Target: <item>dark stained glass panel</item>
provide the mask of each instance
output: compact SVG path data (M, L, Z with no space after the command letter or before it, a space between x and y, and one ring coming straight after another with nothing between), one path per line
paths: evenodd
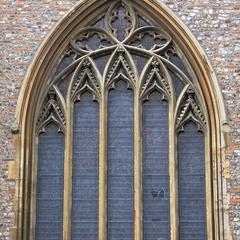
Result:
M95 58L94 57L94 62L96 65L101 74L103 75L104 71L108 61L109 61L110 55L109 53L109 55L107 54L108 55L99 56Z
M133 228L134 196L133 160L134 156L133 155L134 147L133 143L134 125L134 106L133 93L131 90L127 90L127 85L122 80L116 84L115 89L109 92L108 113L108 240L133 240Z
M144 57L139 55L133 54L131 54L131 55L136 67L137 67L138 73L140 77L141 75L143 70L149 60L149 58L148 57Z
M72 240L77 240L81 239L88 240L98 240L98 179L99 145L99 112L98 103L93 102L91 94L86 93L81 96L81 101L74 104L73 152L73 176L72 199Z
M169 73L172 79L175 90L176 99L177 98L178 98L182 91L185 86L185 84L180 79L176 73L176 72L169 70Z
M63 194L64 178L63 174L64 164L64 135L58 132L58 128L52 124L47 127L46 132L39 136L38 153L37 187L36 204L36 219L35 240L61 240L62 238L63 208Z
M180 227L180 240L207 240L206 231L206 221L205 188L205 178L204 149L204 137L203 133L197 131L197 128L195 124L190 122L185 127L184 132L180 133L178 139L178 153L179 155L178 159L179 171L179 205Z
M171 62L181 70L185 75L191 79L191 76L189 75L189 71L185 65L183 61L178 55L179 54L174 53L176 54L171 54L170 52L169 57L169 61Z
M169 152L168 107L168 102L161 100L161 96L155 91L150 97L149 101L143 104L143 210L144 232L144 240L155 240L157 239L166 240L170 239L169 226Z

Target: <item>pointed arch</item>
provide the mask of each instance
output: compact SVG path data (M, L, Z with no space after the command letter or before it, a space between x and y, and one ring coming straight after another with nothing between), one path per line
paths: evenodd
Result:
M130 37L124 42L118 43L113 29L111 37L103 32L99 32L100 42L106 38L109 45L104 51L101 45L91 53L88 52L89 48L76 47L77 40L69 45L72 39L77 36L75 31L76 27L84 29L87 22L93 21L103 14L109 6L109 0L81 0L55 27L43 43L36 54L32 64L29 68L18 99L16 114L16 120L11 130L16 134L17 159L15 164L17 171L15 175L17 182L17 199L16 203L17 215L17 227L13 234L13 239L21 240L25 237L32 234L32 227L28 219L29 211L25 206L30 206L31 212L31 187L29 183L33 178L31 172L34 155L34 142L36 126L35 125L40 111L46 95L53 82L59 96L59 92L57 83L63 80L73 72L79 64L83 64L85 55L89 56L101 56L106 52L118 51L119 46L130 52L137 52L136 48L127 46L127 42L134 41ZM224 151L227 144L227 136L229 128L226 112L222 95L215 73L206 55L193 35L175 14L158 0L146 0L142 1L134 0L130 2L131 7L128 11L130 17L132 9L145 16L149 16L152 22L160 24L163 32L170 36L171 40L167 38L165 44L156 45L152 48L153 56L158 57L169 67L176 70L181 79L191 84L198 95L198 101L207 119L208 133L207 149L210 169L207 174L211 183L212 194L208 193L212 199L210 203L213 207L212 212L208 217L213 219L213 228L210 239L230 239L230 235L226 229L227 218L224 212L223 197L225 193L225 183L222 177L222 164L225 160ZM190 69L189 73L191 80L167 58L163 58L161 54L170 42L174 42L178 55L182 57L186 66ZM163 34L154 33L155 29L145 27L146 33L159 38ZM126 35L133 34L133 38L138 37L138 29L134 33L136 22ZM62 68L56 77L54 70L58 67L59 59L63 59ZM198 110L194 109L178 124L182 125L187 118L195 116L193 112ZM136 69L132 76L126 76L132 84L136 84L133 76L138 76ZM143 48L138 50L142 54L148 54L147 50ZM97 96L97 90L96 85L90 89ZM135 236L141 236L138 228L135 232ZM84 35L85 40L93 36L90 32L89 36ZM139 198L135 203L140 210ZM103 91L103 82L98 91ZM129 1L123 0L123 7ZM100 236L106 237L106 233L102 232ZM121 65L125 66L124 61L120 59ZM104 157L104 148L100 156ZM143 18L144 24L149 24ZM172 236L172 239L177 239L177 236ZM104 105L104 98L100 106ZM99 72L94 70L97 76ZM106 173L104 169L102 174Z
M137 71L133 62L128 52L122 47L118 47L115 51L110 59L108 64L106 68L105 67L104 77L105 83L104 83L108 89L112 87L119 79L126 81L130 88L134 88L135 84L136 84L136 80L138 77Z
M185 90L180 97L178 102L177 104L175 120L176 118L176 125L177 131L183 131L184 129L184 125L189 121L194 121L198 128L198 130L203 131L206 129L207 122L205 118L204 114L199 104L194 91L191 86L188 85Z
M159 58L155 57L152 57L146 65L145 70L141 77L140 84L141 84L140 89L140 98L144 100L147 100L150 94L154 91L158 91L162 94L164 98L169 99L173 92L172 80L171 77L166 69L166 68Z
M89 57L84 57L75 71L72 79L71 80L68 92L68 98L69 98L73 101L77 99L80 100L81 94L82 94L86 91L89 91L92 95L94 100L100 101L101 99L101 89L102 87L101 76L98 70L95 66L93 62Z
M50 123L53 121L59 129L59 131L65 132L66 118L66 109L65 102L62 96L59 92L55 87L52 87L49 91L44 103L44 107L41 111L39 115L39 117L36 124L37 128L37 132L45 132L45 129L48 125Z

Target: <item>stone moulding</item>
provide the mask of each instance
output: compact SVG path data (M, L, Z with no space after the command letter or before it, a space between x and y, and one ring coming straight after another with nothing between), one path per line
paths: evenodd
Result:
M16 180L15 210L16 220L16 225L11 231L11 240L23 240L27 234L26 226L30 223L27 217L32 209L25 208L23 204L28 204L29 188L29 182L36 180L28 177L30 173L31 159L34 158L32 149L34 122L36 122L36 111L38 112L43 100L41 97L48 86L49 80L51 77L51 68L57 63L50 63L50 59L58 59L61 52L61 47L65 47L69 40L69 36L76 26L83 26L85 19L90 16L98 16L107 0L81 0L54 28L47 37L37 52L33 61L28 71L19 96L16 113L16 120L12 129L14 136L15 144L17 151L17 155L15 163L9 167L9 177ZM214 222L214 230L211 239L222 240L231 240L232 238L230 233L228 221L226 184L223 172L223 168L226 164L225 155L225 150L227 145L229 128L225 107L219 84L213 69L206 55L193 35L177 16L167 7L158 0L132 0L131 4L136 6L139 9L144 9L145 13L150 15L164 26L165 30L173 36L173 40L178 43L178 45L184 53L193 70L198 82L199 87L202 91L201 95L205 102L207 112L209 117L210 139L210 146L208 150L212 164L212 183L214 208L212 215ZM179 236L172 236L171 240L177 240ZM136 239L140 239L135 233ZM101 240L105 238L99 238Z

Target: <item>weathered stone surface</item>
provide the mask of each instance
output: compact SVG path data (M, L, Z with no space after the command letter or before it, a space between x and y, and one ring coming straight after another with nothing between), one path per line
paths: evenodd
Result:
M15 182L8 179L8 168L9 162L15 160L15 151L11 131L11 126L14 121L14 117L18 95L26 72L39 46L58 20L78 1L76 0L38 0L33 1L21 0L1 0L0 5L0 57L1 61L0 70L0 240L9 240L9 229L14 225L15 220L13 210L13 200L15 192ZM219 82L221 86L225 101L231 126L231 140L230 145L227 151L227 158L230 168L230 174L227 180L228 192L230 196L229 216L233 234L235 240L240 238L240 122L240 16L240 0L188 0L184 1L180 0L163 0L182 20L190 29L199 41L201 45L206 52L212 63L217 74Z

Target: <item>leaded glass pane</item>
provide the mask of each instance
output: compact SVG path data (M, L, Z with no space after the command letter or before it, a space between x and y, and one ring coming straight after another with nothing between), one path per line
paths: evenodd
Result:
M206 221L205 188L205 180L204 147L204 137L203 133L197 131L197 127L194 123L190 122L184 128L184 132L180 133L178 139L179 183L179 204L180 236L180 240L207 240L206 231Z
M131 56L137 68L139 76L141 75L144 68L149 60L149 58L148 57L144 57L140 55L132 54Z
M99 114L98 103L93 102L91 94L86 93L81 96L81 101L74 104L74 116L73 139L73 165L72 172L73 170L72 204L72 240L80 240L78 239L91 240L98 240L98 169L99 147Z
M108 240L133 240L133 227L134 197L133 162L133 155L134 147L133 143L134 125L134 110L133 91L127 89L126 85L122 80L116 84L115 89L109 92L108 111Z
M175 90L175 94L177 98L178 98L185 86L186 85L182 82L184 81L181 81L176 73L177 72L175 72L171 70L169 70L169 73L171 76Z
M39 136L38 153L37 187L36 204L36 219L35 240L62 240L63 207L63 186L64 178L63 174L64 158L64 135L58 132L58 128L52 124L47 127L46 132Z
M169 227L169 144L168 111L168 104L166 101L162 101L159 93L154 92L150 97L148 102L143 104L143 210L144 232L144 240L154 240L159 239L166 240L170 238Z

